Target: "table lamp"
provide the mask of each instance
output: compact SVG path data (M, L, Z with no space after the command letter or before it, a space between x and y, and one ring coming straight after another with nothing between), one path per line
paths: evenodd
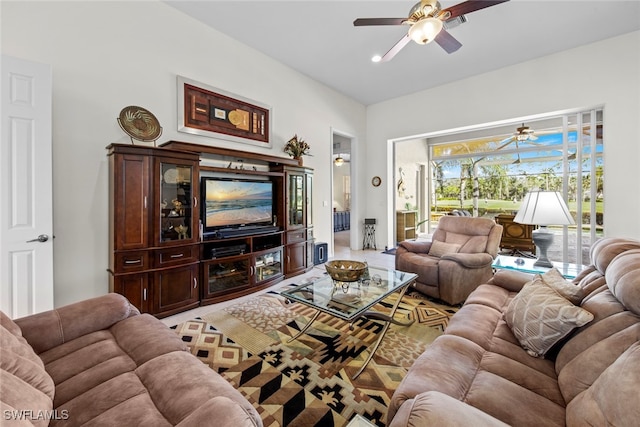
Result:
M553 267L552 263L547 256L547 251L553 241L554 234L546 227L549 225L571 225L575 223L564 200L559 192L534 190L529 192L525 197L518 212L513 221L518 223L530 225L538 225L541 227L531 233L534 244L538 247L538 257L533 266L544 267Z

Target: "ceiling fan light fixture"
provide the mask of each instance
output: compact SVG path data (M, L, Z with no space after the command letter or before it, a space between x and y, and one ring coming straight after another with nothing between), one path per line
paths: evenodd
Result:
M334 160L334 165L338 167L342 166L344 163L344 158L341 157L341 155L338 155Z
M425 17L411 26L408 32L409 37L418 44L426 44L432 42L442 29L443 25L442 21L436 18L430 17Z

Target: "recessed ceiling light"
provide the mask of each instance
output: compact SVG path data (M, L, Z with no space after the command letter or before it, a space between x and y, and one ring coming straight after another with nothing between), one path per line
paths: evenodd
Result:
M371 59L372 62L376 62L376 63L381 61L382 57L379 55L374 55Z

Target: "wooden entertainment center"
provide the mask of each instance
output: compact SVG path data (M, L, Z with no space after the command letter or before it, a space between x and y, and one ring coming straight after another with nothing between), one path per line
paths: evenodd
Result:
M313 169L302 167L293 159L169 140L159 147L138 146L127 144L112 144L107 147L109 160L110 291L125 295L140 311L163 317L201 305L232 299L267 287L285 279L313 269L314 245L312 211ZM201 178L209 176L240 180L247 179L273 182L273 222L267 226L230 228L226 233L202 234Z

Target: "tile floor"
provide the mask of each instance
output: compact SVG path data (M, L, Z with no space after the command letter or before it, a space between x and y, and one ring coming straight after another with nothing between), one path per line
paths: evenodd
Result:
M376 250L351 250L349 247L349 231L334 232L334 256L330 259L349 259L353 260L366 261L369 265L384 268L394 268L395 256L381 253L384 248L379 248ZM319 271L325 272L324 266L321 264L316 266L310 272L282 281L271 287L245 296L220 303L202 306L198 307L194 309L161 319L167 326L172 326L211 312L222 309L259 294L267 292L284 284L297 283L308 276L317 275Z

